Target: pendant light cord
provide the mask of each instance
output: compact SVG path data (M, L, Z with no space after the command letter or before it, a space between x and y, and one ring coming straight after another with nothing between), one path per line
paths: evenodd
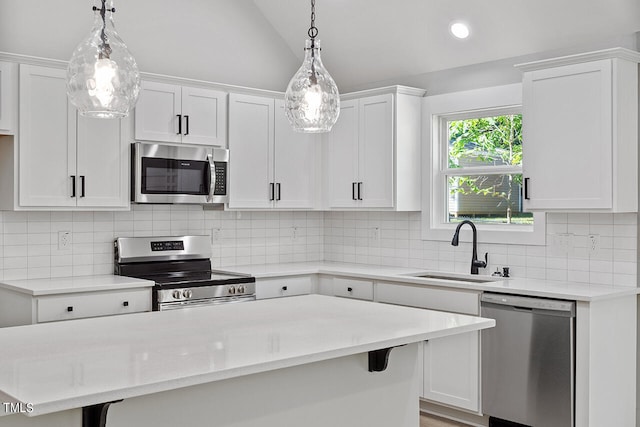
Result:
M315 26L315 0L311 0L311 20L310 27L308 31L308 35L313 41L318 34L318 30Z
M102 43L100 47L99 59L109 59L111 54L112 50L108 42L108 39L106 33L106 13L107 11L106 4L106 0L101 0L101 8L99 9L95 6L93 6L93 10L95 11L99 10L102 21L102 27L101 31L100 36ZM107 10L109 11L113 13L115 12L115 7Z

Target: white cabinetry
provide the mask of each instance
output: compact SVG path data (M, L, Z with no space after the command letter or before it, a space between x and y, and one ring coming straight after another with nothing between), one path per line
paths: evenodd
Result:
M20 65L20 116L18 153L19 159L19 207L30 208L124 208L129 207L128 186L128 120L92 119L80 116L67 100L66 89L66 72L62 69L25 65Z
M18 64L9 62L0 62L0 134L15 134L17 115L17 72Z
M327 188L327 202L329 209L360 208L406 210L420 210L420 154L421 120L420 115L422 90L400 87L393 87L342 96L340 117L327 137L327 155L328 163L325 168Z
M231 94L229 104L229 145L231 162L230 173L230 181L233 189L230 193L229 207L235 209L275 208L286 209L313 209L316 199L316 163L320 149L317 137L313 135L293 132L284 114L284 102L278 99L249 95Z
M480 352L478 331L426 341L423 350L423 380L422 397L428 400L480 413ZM479 315L479 293L472 291L462 291L403 285L391 283L376 282L376 301L386 303L473 315Z
M374 284L372 280L356 279L341 277L321 276L319 280L318 289L318 293L324 295L344 297L372 301L374 297Z
M33 296L28 294L7 289L0 289L0 327L14 326L65 320L151 311L151 287L144 288L81 292Z
M141 91L135 112L135 139L139 140L210 145L221 146L226 146L226 129L227 93L204 88L199 88L147 81L142 81Z
M523 174L525 182L524 208L531 211L574 210L612 212L637 212L638 116L638 65L640 54L624 49L611 49L603 51L523 64L518 67L524 71L523 90Z
M311 294L313 291L313 278L310 276L297 276L295 277L286 277L270 279L258 279L256 282L256 299L263 299L285 297L290 296Z

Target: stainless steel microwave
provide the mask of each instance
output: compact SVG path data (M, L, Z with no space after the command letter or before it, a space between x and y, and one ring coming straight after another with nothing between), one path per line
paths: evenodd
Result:
M134 203L164 203L215 204L228 202L228 173L229 153L227 149L209 146L181 144L172 145L166 144L137 142L132 145L132 161L131 198Z

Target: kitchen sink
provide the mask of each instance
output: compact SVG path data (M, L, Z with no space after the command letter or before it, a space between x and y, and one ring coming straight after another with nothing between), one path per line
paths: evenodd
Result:
M444 280L461 282L476 283L484 283L493 282L497 280L495 279L490 277L484 276L471 277L470 275L454 274L439 273L435 273L423 272L424 273L411 274L408 276L419 278L429 279ZM499 278L496 279L499 280L501 279Z

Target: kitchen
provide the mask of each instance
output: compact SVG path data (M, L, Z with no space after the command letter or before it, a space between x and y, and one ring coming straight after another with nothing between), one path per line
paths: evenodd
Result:
M113 273L113 241L115 237L147 236L211 235L213 268L227 268L240 265L330 261L463 273L468 273L471 245L463 242L459 248L451 246L452 229L444 239L423 239L425 218L418 209L403 211L316 209L204 210L198 205L132 205L116 211L47 209L22 211L7 207L0 215L3 226L0 273L2 281ZM188 23L175 24L171 3L140 4L122 5L115 17L118 29L144 71L197 80L262 89L252 95L275 96L272 91L282 91L301 60L295 56L301 49L308 19L308 4L282 5L280 10L268 2L219 2L216 6L195 2L180 6ZM513 277L636 287L637 245L637 210L621 213L553 212L546 215L546 245L487 243L486 233L479 232L478 254L489 253L488 268L480 272L485 275L508 265ZM360 27L386 34L378 27L368 28L364 13L362 24L339 24L339 14L318 2L318 26L324 46L324 62L344 93L401 84L421 88L431 95L521 83L522 73L514 64L621 46L637 51L637 22L633 22L635 3L621 3L618 33L591 34L599 15L585 11L582 17L589 30L543 49L505 50L504 58L487 56L467 65L451 62L441 67L448 69L405 78L422 71L375 75L368 84L357 79L363 74L347 71L360 68L347 57L333 58L342 37L353 39L359 46L369 45ZM87 34L90 10L68 4L42 14L33 5L3 2L0 51L67 61L74 46ZM599 253L585 256L587 235L600 235ZM451 51L473 47L448 38L442 41ZM193 40L214 40L204 56ZM427 7L422 14L406 14L419 25L431 13ZM147 32L132 30L153 16L153 26ZM354 4L348 17L367 10L367 6ZM69 246L59 244L63 232L71 232ZM59 22L70 23L68 31L59 31ZM413 3L391 7L406 12ZM243 57L242 67L227 58ZM473 7L461 2L460 13ZM402 49L388 55L408 56ZM391 56L383 62L396 62L402 59ZM336 73L339 66L345 67L340 79ZM432 44L441 36L425 37ZM274 28L292 33L280 36ZM573 245L562 241L574 235ZM179 24L180 31L165 31ZM279 22L289 15L291 24ZM158 46L172 52L165 56ZM186 86L194 81L177 81ZM234 45L227 43L233 33ZM558 13L557 20L569 15ZM49 37L60 37L54 44ZM211 10L210 17L200 11ZM372 10L375 17L384 13Z

